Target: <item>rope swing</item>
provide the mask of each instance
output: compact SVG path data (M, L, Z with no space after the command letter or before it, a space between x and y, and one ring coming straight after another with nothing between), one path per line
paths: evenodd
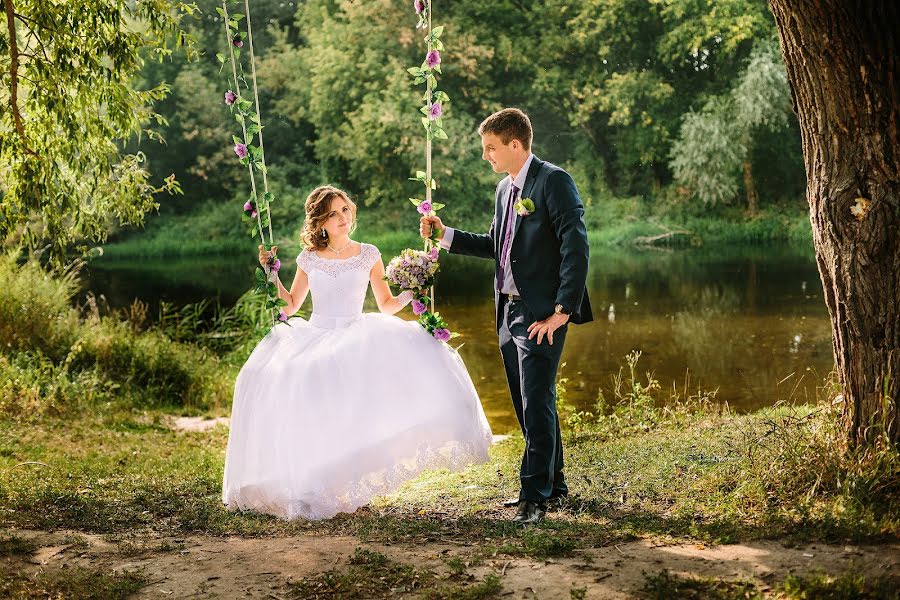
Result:
M230 62L233 88L225 92L225 102L240 125L242 137L233 136L234 151L241 163L247 167L250 178L251 193L243 208L242 221L253 224L248 233L253 237L258 236L267 251L274 245L270 207L274 197L268 186L250 13L249 0L243 0L245 14L229 13L227 3L240 0L222 0L222 6L216 9L223 20L228 56L216 54L223 71L226 62ZM432 141L449 139L443 127L443 115L449 102L448 94L437 89L437 75L441 74L442 26L432 27L432 0L414 0L413 6L418 18L416 29L425 29L426 54L421 66L406 69L414 78L414 85L425 84L421 121L425 130L425 171L418 171L411 180L420 182L425 188L424 198L409 198L421 215L433 216L446 205L432 201L437 184L432 175ZM459 334L450 332L445 320L435 311L435 292L434 279L439 267L438 231L434 231L431 238L424 240L424 251L407 249L388 263L385 278L389 284L414 293L413 311L419 318L418 323L437 339L445 343ZM274 278L280 266L280 261L276 261L256 270L256 290L266 293L265 309L271 312L273 321L287 322L287 315L280 309L288 304L279 297ZM250 90L240 58L245 39L248 45L253 97L252 101L243 96L242 90ZM257 176L262 178L262 196L258 193ZM240 21L246 19L246 32L240 30Z

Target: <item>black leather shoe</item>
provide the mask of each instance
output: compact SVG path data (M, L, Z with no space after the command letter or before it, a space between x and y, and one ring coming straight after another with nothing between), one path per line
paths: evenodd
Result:
M520 499L517 497L513 497L507 499L500 502L500 505L504 507L515 507L519 505Z
M512 521L525 524L539 523L544 518L546 511L544 506L538 503L526 500L519 501L517 513Z

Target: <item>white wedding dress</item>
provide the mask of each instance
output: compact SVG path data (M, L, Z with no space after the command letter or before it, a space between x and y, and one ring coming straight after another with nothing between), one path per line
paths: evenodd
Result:
M375 496L389 493L424 470L438 468L458 470L473 462L485 462L492 435L477 394L459 354L429 335L419 324L388 315L362 312L371 268L380 257L377 247L363 243L360 255L342 260L327 260L305 250L297 258L298 267L307 273L314 306L310 319L291 318L290 326L276 325L254 350L236 380L223 484L223 503L230 509L251 510L286 518L324 519L365 505Z

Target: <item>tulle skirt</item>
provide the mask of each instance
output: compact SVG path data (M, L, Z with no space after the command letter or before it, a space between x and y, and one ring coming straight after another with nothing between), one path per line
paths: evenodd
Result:
M223 501L229 509L251 510L287 518L323 519L364 506L375 496L390 493L425 470L439 468L458 470L473 462L485 462L492 435L475 389L459 354L427 334L418 324L376 312L349 317L325 317L314 314L309 321L293 318L290 327L278 325L256 347L236 380L223 485Z

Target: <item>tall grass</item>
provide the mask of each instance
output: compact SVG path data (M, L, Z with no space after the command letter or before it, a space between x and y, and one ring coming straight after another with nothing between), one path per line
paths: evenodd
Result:
M4 343L0 357L0 404L6 413L35 416L43 411L59 412L73 409L99 398L126 397L136 405L189 407L200 409L227 403L230 393L229 377L222 377L219 359L210 350L173 341L159 328L141 331L121 312L110 311L104 316L95 302L89 301L85 307L73 307L71 301L77 289L74 269L60 275L52 275L33 260L19 265L12 254L0 255L0 334Z

